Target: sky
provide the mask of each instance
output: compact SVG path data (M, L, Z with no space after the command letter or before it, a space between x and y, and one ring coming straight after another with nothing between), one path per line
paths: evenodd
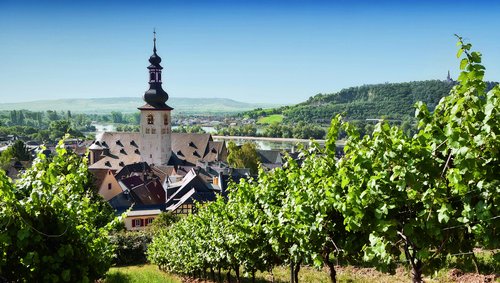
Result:
M459 64L455 54L457 50L455 34L461 35L483 54L483 61L486 68L486 80L500 81L500 1L425 1L332 1L278 0L240 1L236 0L196 1L183 0L175 1L22 1L0 0L0 103L69 98L126 97L142 96L148 86L147 60L152 53L152 31L156 28L158 54L162 57L164 89L173 97L205 98L220 97L246 102L288 104L301 102L318 93L334 93L343 88L367 84L438 79L445 79L448 71L456 78Z

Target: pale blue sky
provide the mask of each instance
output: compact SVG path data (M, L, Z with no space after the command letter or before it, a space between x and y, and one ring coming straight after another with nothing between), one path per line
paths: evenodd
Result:
M0 1L0 102L11 102L65 98L139 96L147 89L147 66L152 47L152 28L156 27L158 34L158 53L163 58L164 74L164 87L171 97L222 97L249 102L292 103L300 102L317 93L331 93L346 87L375 83L436 79L444 79L449 69L454 77L458 72L454 33L460 34L473 43L474 48L482 52L489 80L500 81L500 2L490 1L372 1L298 1L161 1L95 1Z

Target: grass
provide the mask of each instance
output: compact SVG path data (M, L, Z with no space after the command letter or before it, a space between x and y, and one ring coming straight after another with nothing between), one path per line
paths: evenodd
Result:
M372 269L361 269L353 267L337 267L337 282L363 283L384 282L388 283L411 282L410 277L403 272L398 272L393 275L379 272ZM299 277L299 282L308 282L329 283L330 280L326 269L320 270L310 267L304 266L300 268ZM275 278L275 282L289 282L290 272L288 267L284 266L280 266L273 269L273 273ZM262 273L258 272L256 275L257 282L271 282L272 276L267 272ZM249 278L247 282L252 282Z
M283 115L279 114L275 114L268 116L264 117L260 117L257 122L259 124L268 124L279 123L283 121Z
M173 283L181 283L180 277L161 271L154 265L147 264L142 265L111 268L102 282L107 283L137 283L141 282L150 283L160 282ZM394 274L383 273L371 268L361 268L350 266L341 267L337 265L337 282L342 283L366 283L383 282L388 283L411 282L411 277L409 271L403 268L398 268ZM469 278L449 278L448 275L451 269L443 269L432 278L428 277L424 278L426 282L449 283L458 281L469 282L492 282L483 278L478 274L469 273ZM318 270L311 267L303 266L299 273L299 282L329 283L330 281L326 269ZM281 283L289 282L289 269L286 265L273 268L274 282ZM257 272L255 282L260 283L265 283L272 282L272 275L268 272ZM250 275L245 275L242 271L241 276L241 283L247 283L252 282ZM232 282L236 282L234 271L231 272ZM226 271L223 271L222 276L226 281ZM211 279L209 270L207 270L207 279ZM198 280L194 279L189 282L200 282L205 280ZM500 282L498 277L493 282ZM209 280L205 282L213 282ZM217 278L217 271L215 275Z
M115 267L110 269L107 274L103 282L108 283L154 283L158 282L169 283L180 283L181 281L179 278L173 275L160 271L157 266L148 264L146 265L129 266L121 267Z

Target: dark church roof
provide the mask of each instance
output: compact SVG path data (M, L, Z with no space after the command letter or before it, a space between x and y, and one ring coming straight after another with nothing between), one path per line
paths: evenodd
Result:
M148 68L150 73L149 88L144 94L143 99L147 103L139 108L141 110L173 110L173 108L167 105L166 102L169 98L167 92L163 90L162 86L161 77L161 73L163 68L160 64L161 62L161 58L156 52L156 34L154 31L154 43L153 54L148 61L152 64Z

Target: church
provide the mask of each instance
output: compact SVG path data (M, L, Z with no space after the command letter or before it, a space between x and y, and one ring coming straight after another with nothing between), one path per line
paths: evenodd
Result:
M156 33L154 33L153 46L153 53L149 60L149 88L143 95L144 105L138 107L140 114L140 132L104 132L97 135L95 141L89 146L89 169L95 177L95 183L100 195L119 211L125 210L133 205L133 211L129 213L127 226L131 231L146 226L162 211L171 211L175 213L191 213L194 202L214 201L217 194L224 194L224 183L230 176L245 173L229 168L226 163L228 153L224 141L213 141L211 134L172 133L171 113L174 109L167 104L169 96L162 86L162 74L161 57L157 54L156 43Z

